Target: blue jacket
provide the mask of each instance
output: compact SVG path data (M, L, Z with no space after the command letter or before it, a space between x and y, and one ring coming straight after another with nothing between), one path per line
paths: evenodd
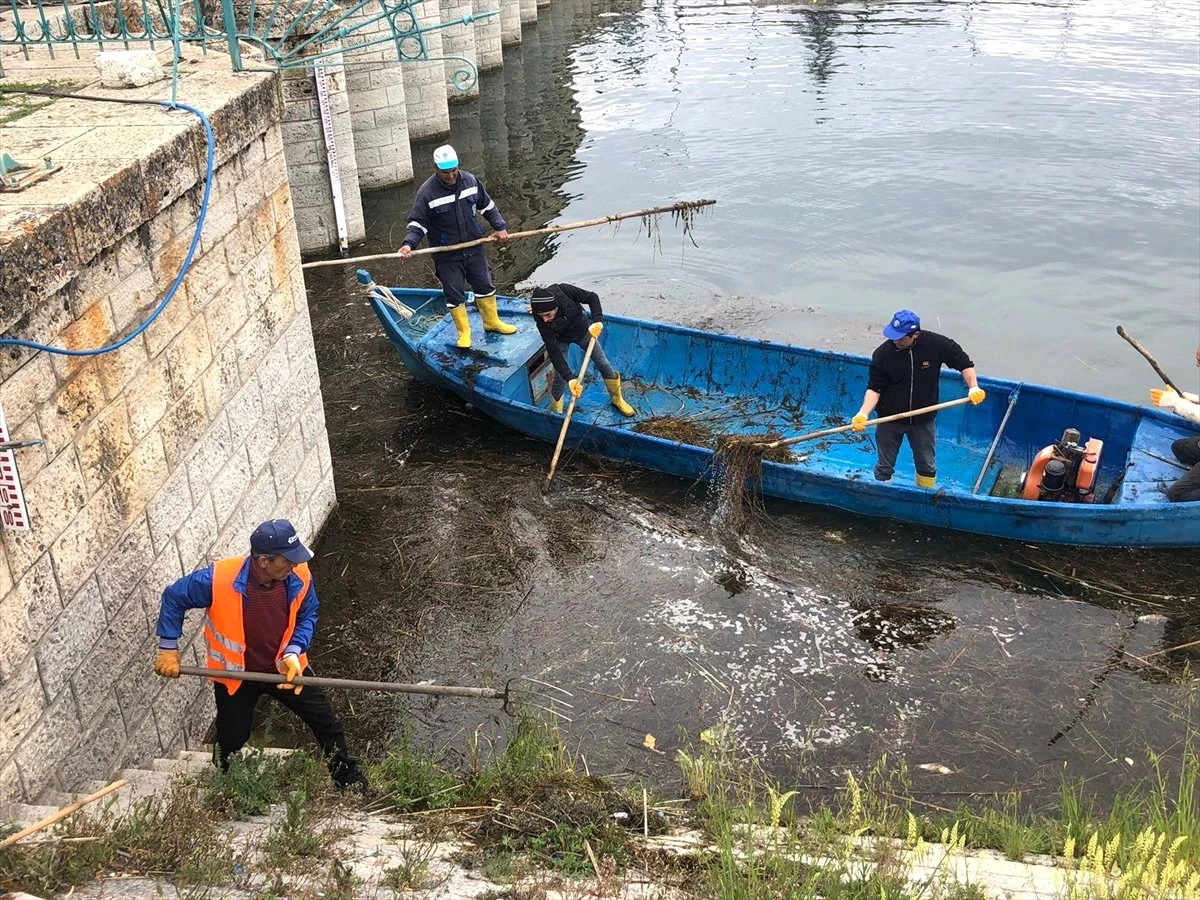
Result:
M212 604L213 565L206 567L181 578L163 591L157 630L161 649L177 649L182 632L185 614L188 609L207 608ZM307 651L312 639L317 621L318 601L311 579L308 591L301 603L291 641L283 652L300 654ZM287 596L289 604L295 600L304 584L296 574L289 574L286 583ZM250 561L248 556L234 582L234 588L245 597L245 593Z
M454 186L444 185L436 175L430 176L417 192L410 215L404 244L414 249L427 237L430 246L444 246L473 240L484 236L484 231L476 216L481 213L495 231L508 230L505 221L479 179L471 173L460 169L458 180Z

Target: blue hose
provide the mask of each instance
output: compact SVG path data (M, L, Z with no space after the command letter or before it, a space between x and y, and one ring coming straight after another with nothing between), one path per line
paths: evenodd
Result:
M97 349L75 350L53 347L35 342L12 338L0 338L0 346L18 346L66 356L79 357L95 356L114 351L124 346L144 332L162 312L173 298L189 269L200 241L202 228L208 210L215 163L215 140L210 122L202 111L186 104L169 101L124 101L138 103L154 103L169 108L181 108L199 117L204 127L207 145L207 156L204 192L194 234L181 268L164 297L147 319L128 335L115 343ZM103 98L80 97L80 99L109 99ZM56 96L80 96L60 94Z

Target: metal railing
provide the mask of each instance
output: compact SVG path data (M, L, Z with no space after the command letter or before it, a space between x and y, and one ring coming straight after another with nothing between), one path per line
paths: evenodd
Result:
M391 45L399 62L429 60L425 36L432 31L464 25L498 14L490 12L431 25L420 23L415 8L424 0L273 0L263 3L253 0L132 0L0 0L0 52L16 46L28 60L31 48L45 48L51 58L64 51L79 58L82 47L104 50L171 45L178 49L181 44L199 44L205 54L211 48L227 53L236 72L260 67L285 68L310 67L323 59ZM445 57L460 63L467 77L456 73L453 82L460 90L470 89L478 74L472 61L459 57ZM5 73L0 59L0 78Z

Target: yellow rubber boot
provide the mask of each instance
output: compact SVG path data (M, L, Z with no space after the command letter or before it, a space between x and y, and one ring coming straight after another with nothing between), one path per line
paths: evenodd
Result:
M556 399L551 396L549 407L553 413L562 415L564 404L562 397Z
M467 310L465 304L450 308L451 316L457 331L458 338L456 346L460 349L469 349L471 346L471 338L470 327Z
M937 477L917 474L916 477L916 485L923 488L932 489L935 487Z
M619 375L611 379L603 379L605 386L608 391L612 405L625 416L631 416L635 415L634 409L624 400L621 390L621 380Z
M501 321L498 315L496 298L494 294L486 297L476 297L476 306L480 313L482 319L485 332L493 332L503 334L513 334L518 330L516 326Z

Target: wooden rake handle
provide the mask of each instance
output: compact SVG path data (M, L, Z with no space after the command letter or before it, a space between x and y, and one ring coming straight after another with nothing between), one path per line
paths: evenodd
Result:
M971 401L969 396L959 398L918 409L867 420L864 427L872 427L885 423L934 412L951 407L962 405ZM853 424L848 424L843 426L811 432L797 437L776 441L770 444L760 445L768 449L788 446L808 440L841 433L853 430Z
M717 203L712 198L687 201L680 201L672 204L612 214L577 222L555 225L529 230L508 233L508 240L544 235L597 226L632 218L638 218L670 212L682 212L706 207ZM429 247L412 251L408 257L400 257L399 251L354 257L312 261L301 264L303 269L352 264L380 259L405 258L456 251L498 241L494 233L474 240L443 246Z
M1116 328L1118 335L1124 339L1144 357L1165 384L1182 397L1183 393L1167 375L1156 360L1138 341L1125 331L1124 327L1119 325Z
M568 428L576 403L576 397L572 394L559 435L546 480L547 487L553 479L564 443ZM596 336L591 336L580 369L577 379L581 384L589 364L592 353L597 341Z
M299 686L310 686L421 694L436 696L444 696L507 700L507 692L496 689L447 685L413 684L328 678L312 676L297 676L293 683ZM180 667L181 675L275 684L286 683L286 677L277 674L254 672L218 670L197 667Z

